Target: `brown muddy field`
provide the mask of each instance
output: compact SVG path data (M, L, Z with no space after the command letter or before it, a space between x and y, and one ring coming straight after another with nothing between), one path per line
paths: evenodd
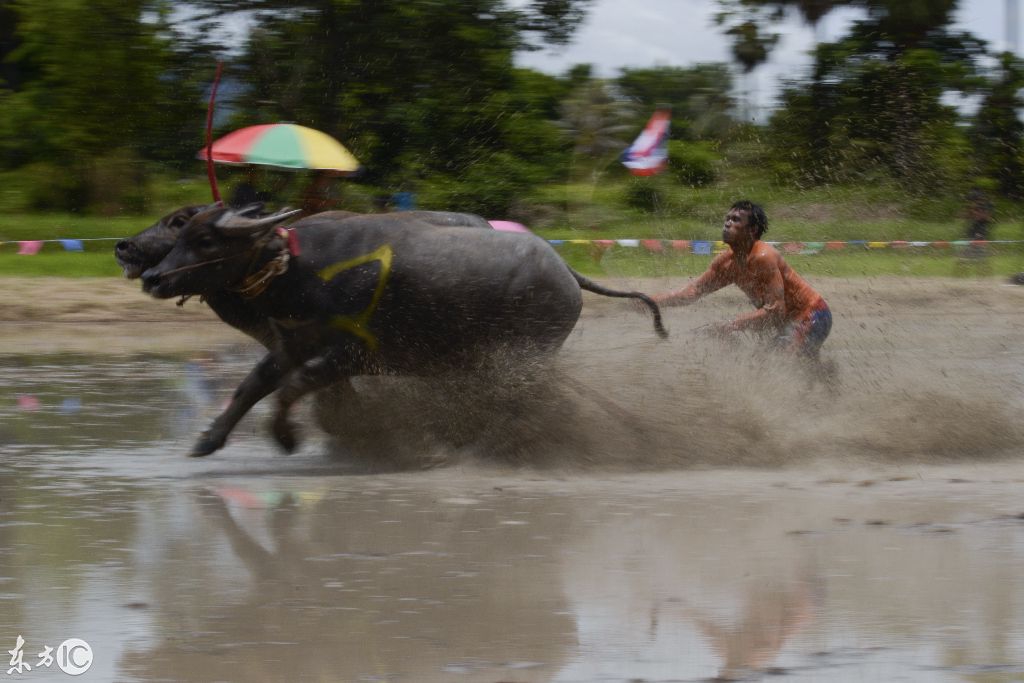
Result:
M538 464L550 464L545 442L553 432L581 463L647 468L705 465L789 465L832 458L929 462L963 458L983 462L1010 454L1022 445L1019 415L1024 368L1020 332L1024 318L1024 288L996 280L879 278L873 279L825 279L817 284L833 309L836 322L822 355L838 369L839 389L826 392L799 364L760 350L758 339L744 338L727 345L699 334L702 326L746 310L742 295L725 289L693 307L665 311L672 338L663 343L652 334L649 321L621 301L587 294L584 313L553 376L516 386L531 406L514 419L502 420L500 404L520 397L478 393L458 379L424 382L413 380L363 380L364 400L356 421L373 420L374 413L420 410L422 420L456 420L446 413L465 412L472 421L494 413L491 428L514 441L542 432ZM228 345L255 348L246 338L219 322L197 298L181 306L143 296L135 283L118 280L7 279L0 280L8 302L0 314L0 353L120 355L200 352ZM651 292L682 285L682 280L607 280L610 285ZM434 393L456 403L456 412L437 402ZM648 452L638 459L627 451L639 445ZM402 441L402 423L387 426Z
M25 662L36 664L38 651L73 637L90 642L94 660L80 680L281 680L530 682L743 680L802 681L1014 681L1024 679L1024 496L1024 346L1024 289L988 279L818 279L836 319L823 355L838 371L838 385L824 387L798 363L765 352L753 337L727 345L699 334L699 327L747 309L740 294L724 290L695 306L665 312L671 339L658 341L648 321L623 302L585 295L585 313L556 366L539 381L512 367L502 381L357 379L357 399L303 407L304 447L292 456L277 454L264 432L265 407L244 421L226 450L203 460L184 459L188 446L259 352L199 303L152 302L124 280L0 279L6 302L0 321L0 643L24 637ZM683 284L672 279L608 283L651 291ZM66 680L56 665L33 667L30 680ZM334 435L320 431L314 411Z

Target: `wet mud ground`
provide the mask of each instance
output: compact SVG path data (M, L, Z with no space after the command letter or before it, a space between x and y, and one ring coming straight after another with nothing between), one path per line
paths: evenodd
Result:
M44 314L0 316L0 417L0 642L10 651L22 635L26 680L66 680L57 666L37 666L39 652L74 637L90 643L94 663L79 681L699 681L704 680L899 681L1024 681L1024 461L1024 347L1024 289L995 281L890 279L819 281L836 317L825 355L838 372L838 386L822 386L801 366L764 352L755 338L724 345L699 333L700 326L746 310L742 298L726 290L691 308L667 311L672 338L659 343L646 320L623 303L587 296L585 314L556 366L539 381L512 367L501 381L368 379L355 382L358 396L330 396L299 411L304 445L290 457L277 452L264 431L268 408L259 405L220 454L196 461L183 454L257 356L257 349L191 302L184 309L146 300L129 285L106 283L101 305L67 301ZM629 282L651 291L682 282Z

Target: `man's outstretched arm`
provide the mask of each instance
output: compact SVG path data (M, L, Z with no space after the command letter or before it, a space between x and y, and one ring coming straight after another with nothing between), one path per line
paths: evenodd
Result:
M731 283L723 266L726 255L723 254L713 260L709 267L703 274L683 288L653 295L652 299L659 304L668 307L689 305L695 302L705 295L718 290Z

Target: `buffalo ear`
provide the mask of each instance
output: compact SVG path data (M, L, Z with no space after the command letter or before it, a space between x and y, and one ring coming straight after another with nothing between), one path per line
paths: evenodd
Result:
M173 226L183 226L189 222L192 218L208 208L208 207L200 205L195 205L191 206L186 206L174 212L162 221L166 224Z
M269 230L281 222L302 211L298 209L283 209L270 215L257 218L248 217L242 213L248 211L250 207L247 207L240 212L228 209L214 222L214 226L224 232L235 235L254 235Z

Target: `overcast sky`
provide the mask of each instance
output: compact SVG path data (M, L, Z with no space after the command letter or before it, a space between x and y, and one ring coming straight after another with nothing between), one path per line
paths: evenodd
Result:
M517 60L519 64L558 75L574 64L591 63L601 77L616 76L620 67L687 66L702 62L731 62L730 43L712 20L719 4L714 0L595 0L584 22L575 35L571 45L560 50L526 53ZM814 31L794 14L776 30L782 35L770 61L753 73L751 85L762 108L772 103L778 91L779 78L805 73L810 61L807 55L814 42ZM1007 0L961 0L956 25L989 42L991 48L1006 49L1006 32L1004 17ZM834 39L843 33L853 18L862 15L850 9L829 14L818 29L824 39Z

